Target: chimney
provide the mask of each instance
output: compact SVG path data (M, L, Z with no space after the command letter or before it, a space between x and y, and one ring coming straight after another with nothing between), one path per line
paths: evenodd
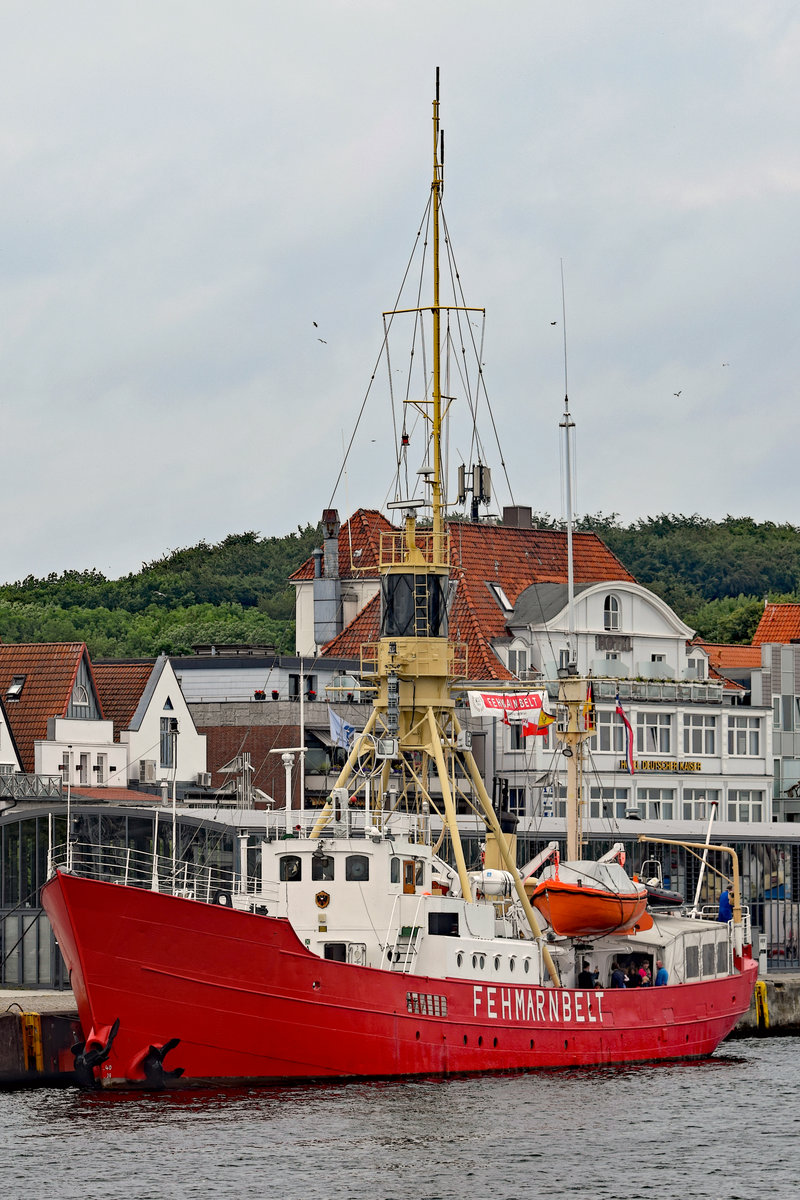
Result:
M503 513L502 525L515 528L526 529L532 529L533 525L532 520L532 507L528 506L504 506Z

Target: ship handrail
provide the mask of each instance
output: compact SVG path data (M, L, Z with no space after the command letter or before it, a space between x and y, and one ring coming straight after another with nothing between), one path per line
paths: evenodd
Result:
M173 872L172 859L157 852L138 850L132 847L105 843L73 841L52 846L51 865L98 881L187 896L209 902L217 891L236 892L239 884L238 872L207 862L191 862L186 859L179 859Z

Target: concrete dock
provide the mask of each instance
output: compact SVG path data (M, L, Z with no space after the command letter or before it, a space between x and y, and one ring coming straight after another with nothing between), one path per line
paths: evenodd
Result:
M0 1087L75 1086L72 1047L83 1038L72 992L18 991L0 988ZM759 982L751 1007L730 1036L736 1037L800 1035L800 974L777 974L764 976Z

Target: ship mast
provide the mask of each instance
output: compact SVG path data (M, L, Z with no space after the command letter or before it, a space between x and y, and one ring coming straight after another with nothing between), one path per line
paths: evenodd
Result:
M540 941L543 961L553 983L559 987L560 981L491 800L457 716L451 687L456 679L468 677L466 646L449 639L450 544L443 514L441 352L441 311L461 306L441 304L439 267L442 178L441 134L439 120L439 73L437 68L433 120L432 220L433 224L433 303L399 311L433 316L433 391L429 401L405 401L423 412L429 424L429 445L433 460L420 472L431 490L431 529L417 528L416 513L425 501L399 498L388 506L403 512L404 528L380 534L381 614L380 640L361 647L361 677L371 681L375 691L373 712L355 744L311 835L318 838L330 820L336 803L347 803L347 785L368 762L372 776L381 779L375 808L380 820L380 809L390 793L390 777L399 778L406 805L419 804L439 812L449 834L463 898L475 901L458 826L456 804L460 787L456 759L470 782L488 831L494 835L501 861L513 880L517 897L534 937ZM430 776L436 777L440 799L430 788Z

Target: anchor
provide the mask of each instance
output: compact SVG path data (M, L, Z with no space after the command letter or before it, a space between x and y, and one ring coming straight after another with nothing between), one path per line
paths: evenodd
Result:
M165 1088L170 1081L180 1078L184 1072L184 1067L178 1067L171 1070L164 1070L164 1060L167 1054L179 1044L181 1038L173 1037L166 1042L160 1048L150 1045L140 1064L148 1084L151 1088L159 1090Z
M111 1026L105 1043L101 1042L95 1037L90 1037L87 1050L87 1042L79 1042L72 1046L71 1051L74 1057L74 1072L80 1086L85 1089L96 1089L100 1088L100 1082L95 1075L95 1068L100 1065L108 1058L111 1048L120 1026L120 1021L118 1017Z

